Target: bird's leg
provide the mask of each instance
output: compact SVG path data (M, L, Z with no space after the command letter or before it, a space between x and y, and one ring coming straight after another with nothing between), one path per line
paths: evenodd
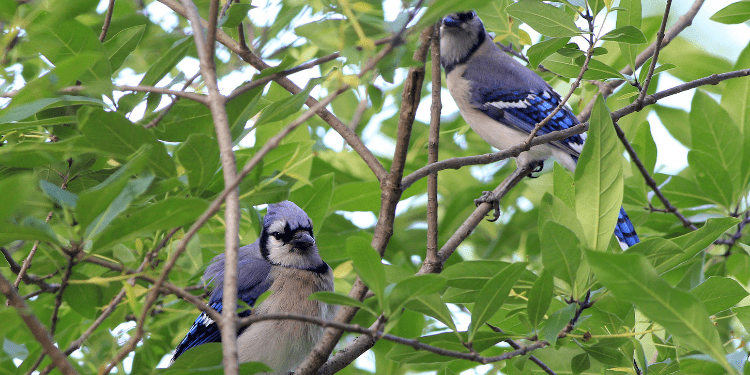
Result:
M533 161L527 165L521 166L509 176L503 184L509 183L511 187L520 181L523 177L525 175L533 178L531 173L538 173L542 171L543 167L543 160L536 160L538 161ZM478 206L483 203L490 203L493 207L493 218L487 220L493 222L499 219L500 215L500 210L499 201L505 193L501 195L495 193L495 191L484 191L481 197L474 200L475 205Z

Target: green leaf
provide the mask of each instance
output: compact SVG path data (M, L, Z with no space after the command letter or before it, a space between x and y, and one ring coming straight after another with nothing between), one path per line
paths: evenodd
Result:
M218 24L219 27L235 28L248 16L248 12L255 6L247 3L233 3L229 8L224 16L219 19Z
M487 282L487 283L480 291L476 302L472 311L472 319L470 327L469 341L472 341L478 329L482 327L502 306L508 297L511 290L525 270L527 263L523 262L519 262L510 265Z
M676 244L668 239L658 238L649 238L629 248L627 252L639 253L644 255L652 266L658 269L661 265L667 261L683 256L685 252Z
M574 375L577 375L582 373L590 368L590 360L588 354L582 353L575 356L571 359L571 370Z
M386 283L385 270L384 266L381 262L381 258L366 239L359 237L351 237L346 240L347 253L352 260L354 268L359 276L363 281L375 294L382 306L384 299Z
M654 108L661 121L673 137L682 144L688 147L692 145L690 130L689 113L683 110L659 105L655 105Z
M509 15L519 19L541 34L553 37L561 37L576 36L580 34L580 30L576 26L571 16L567 14L562 10L552 5L539 1L522 1L509 5L505 10Z
M32 168L57 163L78 155L96 151L96 149L91 147L83 137L76 136L65 140L53 143L47 142L24 142L5 146L0 148L0 165L21 168Z
M95 319L97 315L97 309L100 308L104 301L104 297L102 287L98 285L92 284L70 283L66 288L67 293L63 293L63 299L72 310L84 317L88 319Z
M457 263L444 269L441 275L447 279L447 285L457 288L464 289L471 289L478 290L483 288L489 280L505 270L511 263L494 260L473 260Z
M740 307L734 307L730 309L735 315L736 317L745 328L747 332L747 330L750 326L750 306L744 306Z
M690 290L690 293L703 303L710 315L729 309L749 295L747 291L735 280L727 277L710 277L694 288Z
M691 129L692 149L705 152L713 157L712 164L716 164L718 168L727 171L732 179L722 181L723 184L728 184L736 189L740 188L739 183L740 170L742 163L742 159L736 156L742 155L743 139L739 130L734 122L727 112L707 94L701 90L697 90L692 101L689 117Z
M526 54L529 60L529 64L532 69L536 69L543 60L560 49L566 46L570 38L552 38L547 40L541 41L531 46L528 50Z
M289 200L294 202L308 214L314 224L315 228L319 229L323 227L324 220L329 210L333 195L335 173L330 173L319 177L311 182L313 185L307 185L290 193Z
M579 61L574 57L568 57L563 55L558 52L551 55L544 60L543 64L547 69L564 77L571 78L576 78L580 73L583 62L583 60ZM598 80L614 78L620 79L624 79L623 75L618 71L602 62L592 58L589 62L588 69L583 75L583 79L592 80Z
M76 217L79 224L82 228L88 227L92 221L109 207L122 191L130 180L132 176L142 172L151 153L145 151L138 154L127 163L122 166L101 183L81 193L78 200L76 210Z
M571 293L575 287L576 273L580 265L582 257L582 251L580 241L573 231L562 225L555 222L548 222L543 225L540 238L541 242L542 262L545 270L550 272L554 276L568 283L571 287Z
M168 178L176 175L176 168L163 143L159 142L151 132L131 122L121 114L116 112L106 112L100 109L94 109L81 125L81 131L91 144L102 152L122 160L129 158L133 154L143 145L151 145L152 149L148 164L159 177Z
M153 130L155 135L162 140L172 142L181 142L186 141L189 136L193 134L203 134L212 137L214 133L213 121L211 113L208 107L200 103L188 100L179 100Z
M195 195L200 195L210 183L219 168L220 159L218 145L216 141L204 134L192 134L180 146L175 152L176 158L186 171L189 184Z
M419 22L425 27L441 19L446 15L459 12L464 12L468 9L472 9L477 10L489 4L486 0L466 0L461 2L447 1L436 2L425 8L426 10L421 18Z
M566 204L568 207L573 208L575 205L575 189L574 176L565 169L559 163L555 163L553 167L553 178L554 196Z
M576 191L576 214L583 227L584 234L589 247L598 251L604 251L608 245L613 233L621 205L623 193L622 158L618 146L618 140L613 128L611 117L603 98L599 96L596 101L590 121L590 126L585 144L575 173Z
M0 132L5 133L17 130L33 128L45 126L49 126L69 124L74 124L78 121L76 116L60 116L58 117L53 117L39 120L35 120L25 121L19 122L7 123L0 125Z
M88 56L95 55L95 63L88 68L85 76L80 79L85 82L98 81L105 81L109 82L111 74L111 67L102 44L94 33L92 29L75 19L62 19L58 22L41 22L28 29L30 39L35 41L32 46L54 64L57 65L68 59L80 56Z
M425 295L417 296L406 302L405 308L427 315L434 318L447 326L454 331L456 331L456 327L451 313L446 304L438 294L429 294Z
M112 71L116 71L121 67L125 60L135 49L138 45L144 33L146 26L144 25L140 25L125 29L121 31L104 43L104 46L107 51L107 55L109 59Z
M583 348L589 356L601 363L608 366L617 366L621 365L625 360L624 355L615 347L610 346L607 342L601 342L589 347L585 347Z
M272 103L263 110L259 118L255 123L254 127L258 127L268 123L281 120L295 113L300 109L307 99L312 89L321 81L318 79L314 79L309 82L305 88L298 93L294 95Z
M330 211L369 211L376 212L380 207L380 199L381 191L379 181L369 181L367 182L354 182L336 186L334 191Z
M410 276L393 284L389 285L386 289L386 293L385 297L388 303L386 311L387 315L398 313L408 301L417 296L427 295L435 293L443 289L447 280L441 276L436 274L423 274Z
M655 269L650 266L643 255L626 253L616 254L588 251L589 263L598 280L618 298L624 301L634 303L643 314L662 326L684 344L691 348L704 352L723 365L728 372L735 373L727 361L718 333L713 325L705 308L697 299L688 293L672 287L658 276Z
M541 322L550 306L551 300L553 296L554 281L551 273L547 271L544 271L537 281L533 285L529 293L527 305L527 309L530 322L535 329L537 328L539 322Z
M138 238L144 234L158 230L166 230L192 223L208 208L209 203L205 199L195 198L171 197L149 205L141 210L133 212L126 216L115 220L99 237L94 243L92 251L99 251L119 243L125 242Z
M103 212L96 217L85 229L85 234L86 240L92 239L108 227L113 220L129 207L130 203L138 196L145 192L148 187L154 179L154 175L145 175L145 176L132 180L127 183L122 191ZM129 232L123 232L122 235L127 235Z
M44 221L31 217L26 217L19 225L7 223L7 222L0 226L0 246L4 246L11 242L21 240L30 240L28 241L38 240L44 242L49 242L55 244L61 244L57 236L50 226Z
M30 197L33 192L29 187L36 185L36 178L30 173L21 173L4 177L0 181L0 197L2 197L2 204L0 204L0 223L5 223L5 220L15 213L18 208Z
M54 98L45 98L36 100L31 102L16 106L8 107L0 118L0 133L5 133L14 129L10 128L15 124L8 124L26 119L46 109L82 105L88 105L107 106L102 100L83 96L78 96L62 95Z
M695 180L705 193L707 198L713 199L713 200L727 209L731 209L734 204L734 192L730 174L717 160L716 155L712 155L699 150L691 150L688 154L688 162L695 174Z
M725 24L738 24L750 20L750 2L744 1L738 1L723 8L711 16L710 19L717 22Z
M45 180L40 180L39 183L40 187L45 194L51 198L57 203L63 206L75 209L78 200L78 196L55 185ZM7 197L3 195L4 198Z
M702 227L695 231L690 232L682 236L671 239L676 245L683 249L683 254L670 259L661 264L657 269L660 274L664 273L685 262L691 259L705 249L724 233L738 223L740 219L729 217L709 219Z
M616 27L621 28L629 26L639 30L642 28L642 7L641 0L621 0L619 4L620 8L617 13L616 22ZM635 72L635 60L641 48L637 45L629 43L618 43L621 52L626 61Z
M635 27L630 25L625 26L616 28L617 29L612 30L599 39L605 40L609 40L618 42L622 43L633 44L640 44L648 42L646 38L642 31Z
M333 292L320 291L322 292L316 292L311 295L307 300L315 300L324 302L328 304L346 306L352 306L364 309L372 314L376 316L380 314L377 313L362 302L346 295L341 294Z
M186 37L179 40L172 45L169 51L164 52L160 58L156 62L152 64L150 69L146 73L141 80L139 84L145 86L154 86L163 78L184 58L187 53L188 48L192 47L192 37Z
M224 368L221 364L222 358L222 348L221 343L207 343L189 349L184 353L167 369L160 369L159 375L177 375L190 374L213 375L219 375L224 374ZM257 362L248 362L240 364L240 373L245 374L254 374L264 372L272 371L272 369L264 364Z
M740 182L739 187L746 187L750 182L750 80L746 79L733 79L727 81L721 97L721 105L732 118L742 134L743 138L743 155L741 169ZM743 49L735 64L734 70L740 70L750 65L750 44Z
M551 346L554 346L557 340L559 334L568 324L574 316L576 311L576 304L570 304L551 314L547 320L545 325L542 330L540 337L549 342Z
M649 122L645 121L638 126L636 131L636 135L633 140L632 145L644 167L649 173L653 173L655 169L657 157L657 148L652 135Z

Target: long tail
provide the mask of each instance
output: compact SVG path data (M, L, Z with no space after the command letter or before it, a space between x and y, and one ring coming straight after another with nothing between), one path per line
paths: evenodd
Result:
M632 246L640 242L639 238L635 230L633 225L628 216L625 210L621 207L618 217L617 223L615 227L614 233L618 240L624 248Z

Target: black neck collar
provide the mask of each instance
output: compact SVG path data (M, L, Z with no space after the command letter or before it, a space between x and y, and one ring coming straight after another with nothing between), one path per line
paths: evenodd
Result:
M276 266L287 268L295 269L312 272L318 274L323 274L328 272L329 267L327 263L323 262L317 266L313 267L299 267L290 265L286 265L278 263L273 262L267 259L266 259L271 265Z

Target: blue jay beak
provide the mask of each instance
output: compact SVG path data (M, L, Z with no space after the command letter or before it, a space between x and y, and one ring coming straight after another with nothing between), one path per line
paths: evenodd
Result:
M294 235L291 241L293 248L298 250L302 252L306 252L309 248L315 244L315 241L309 233L305 231L297 231Z
M444 26L451 27L460 27L461 23L460 19L455 15L448 15L443 18L442 23Z

